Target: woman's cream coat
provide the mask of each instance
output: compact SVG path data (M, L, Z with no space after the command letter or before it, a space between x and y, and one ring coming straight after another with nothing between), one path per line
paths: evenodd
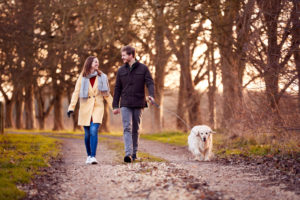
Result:
M103 116L104 112L104 97L107 102L110 108L112 109L112 97L110 94L107 96L102 96L101 92L98 89L98 77L97 75L93 86L89 85L88 98L86 99L80 98L79 114L78 119L78 125L85 126L90 126L91 118L92 116L93 122L94 123L102 123ZM73 93L71 101L69 106L68 111L74 111L76 105L78 100L81 86L82 78L82 74L81 74L78 79L76 83L75 89Z

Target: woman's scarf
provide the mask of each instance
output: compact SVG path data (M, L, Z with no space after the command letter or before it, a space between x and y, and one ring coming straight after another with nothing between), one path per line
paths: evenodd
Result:
M90 74L85 77L82 77L80 92L79 98L88 98L88 92L90 80L89 79L93 77L97 76L98 73L95 71L94 73ZM100 76L98 76L98 90L102 92L100 93L108 93L109 91L109 86L108 82L107 75L103 73L102 72Z

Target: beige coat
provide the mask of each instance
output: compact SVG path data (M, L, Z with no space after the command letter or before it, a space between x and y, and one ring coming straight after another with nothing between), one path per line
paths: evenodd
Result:
M110 108L112 109L112 97L109 93L109 96L102 96L101 92L98 89L98 77L97 75L93 86L93 88L90 83L88 94L89 98L86 99L80 98L79 114L78 119L78 125L85 126L90 126L91 118L92 117L94 123L102 123L103 116L104 112L104 99L106 100ZM76 83L75 90L74 90L70 104L68 108L68 111L74 111L76 105L78 100L81 86L82 78L82 74L81 74L78 79Z

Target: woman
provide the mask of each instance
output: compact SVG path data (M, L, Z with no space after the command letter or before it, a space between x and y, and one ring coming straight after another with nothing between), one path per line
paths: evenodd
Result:
M104 112L104 104L103 100L106 99L111 109L112 103L112 98L109 92L109 85L107 80L107 76L98 69L99 65L99 62L97 58L93 56L89 56L86 60L84 64L83 69L77 81L67 113L69 118L72 112L73 113L79 97L80 99L80 105L79 110L78 125L84 126L85 136L85 143L87 154L86 164L96 164L98 163L95 157L96 156L96 152L98 140L98 130L100 125L101 125Z

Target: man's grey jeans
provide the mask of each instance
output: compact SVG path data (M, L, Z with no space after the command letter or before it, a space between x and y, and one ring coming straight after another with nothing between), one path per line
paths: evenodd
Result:
M142 110L141 108L136 108L122 107L121 109L123 128L123 133L125 150L125 154L126 156L134 154L136 154L138 149L139 131L138 133L141 120Z

